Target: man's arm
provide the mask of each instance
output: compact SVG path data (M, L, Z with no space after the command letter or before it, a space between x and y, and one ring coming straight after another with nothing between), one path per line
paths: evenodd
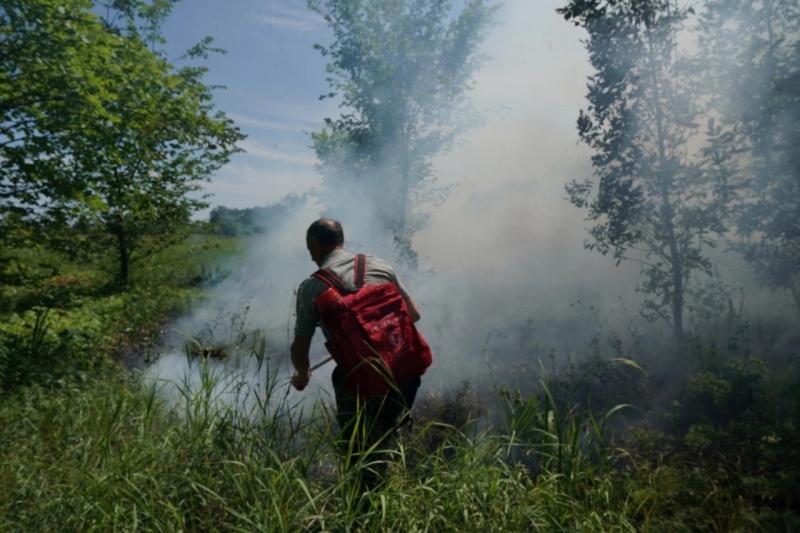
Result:
M310 289L311 280L307 279L298 288L296 304L296 318L294 334L294 340L290 348L291 359L295 372L292 378L292 385L298 390L303 390L308 383L310 377L309 368L309 352L311 341L315 331L318 318L317 312Z
M292 378L292 384L298 391L302 391L308 383L310 378L309 367L310 367L309 352L311 341L311 337L301 336L295 336L294 340L290 348L291 361L294 368L295 372Z
M393 272L394 282L398 289L402 297L406 304L410 316L415 323L420 320L421 316L419 311L404 285L399 280Z

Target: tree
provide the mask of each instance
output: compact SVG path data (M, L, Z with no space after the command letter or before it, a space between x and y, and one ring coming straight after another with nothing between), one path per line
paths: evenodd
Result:
M82 200L76 213L84 228L95 228L112 240L117 251L119 282L128 283L129 267L137 252L142 257L182 236L178 228L185 227L191 213L207 205L196 193L215 171L228 161L242 135L222 112L213 112L211 89L201 81L206 68L189 66L178 69L172 66L155 46L164 40L159 35L160 24L171 10L173 1L154 1L151 5L139 1L117 2L112 5L123 24L114 27L106 18L107 26L122 37L116 60L127 67L120 83L120 96L111 108L121 123L100 125L87 139L81 162L87 182ZM188 53L191 58L204 55L210 40L206 40ZM94 241L104 246L106 238Z
M209 224L213 232L227 236L236 236L260 234L269 234L285 220L307 199L307 194L299 195L292 193L275 203L259 207L238 209L218 206L211 210L209 217Z
M327 70L331 92L322 98L339 96L344 112L335 120L327 119L325 128L311 136L327 186L329 207L337 209L337 198L371 205L384 231L391 236L404 259L416 262L410 239L423 220L412 213L417 195L429 196L435 188L431 172L431 158L447 148L469 119L465 109L465 95L470 86L470 79L480 64L478 49L494 12L486 0L466 0L455 14L450 0L309 0L309 7L322 14L333 31L334 41L329 47L317 46L323 56L330 58Z
M90 11L91 3L34 0L51 19L45 27L36 10L29 9L30 3L21 2L12 20L22 42L36 42L36 37L64 25L69 36L78 19L82 24L78 42L88 41L88 48L76 45L62 58L57 50L51 54L59 60L29 66L22 47L12 47L8 73L33 71L30 86L23 84L19 91L44 94L29 112L23 105L30 99L18 97L16 86L8 88L10 117L24 116L13 143L16 152L6 151L3 183L9 185L6 210L23 211L28 218L53 227L72 227L70 249L115 251L120 284L128 284L131 261L175 239L193 211L206 205L196 194L202 182L227 161L242 136L222 112L214 112L211 89L202 82L204 67L174 67L157 48L162 41L158 27L172 8L172 0L116 0L107 6L108 17L102 22ZM59 79L62 61L75 68L77 75L51 90L47 84ZM208 38L187 53L190 58L202 56L210 49ZM75 112L71 101L63 102L58 88L86 107L88 112Z
M116 38L106 32L89 10L91 2L84 0L7 0L0 11L0 222L4 227L0 239L7 239L11 234L12 221L26 220L41 215L51 204L50 194L55 193L64 199L75 192L74 156L76 149L75 142L89 126L115 119L107 107L116 97L114 82L120 76L108 74L118 69L113 54Z
M790 290L800 313L800 149L800 6L796 0L705 0L701 17L701 38L702 59L713 110L720 118L719 134L710 145L716 150L729 153L730 180L733 202L732 216L741 241L733 244L754 267L759 279L769 288Z
M588 83L588 109L579 113L578 124L579 137L593 149L592 163L597 185L590 179L569 183L567 190L572 204L588 210L588 220L594 222L586 246L603 254L612 253L618 263L625 259L641 260L643 280L638 289L647 295L641 312L649 319L662 319L669 324L678 345L683 345L685 338L684 313L688 288L694 273L711 273L711 264L703 250L714 245L714 235L723 232L723 210L712 194L715 187L714 175L693 164L689 154L689 141L698 129L694 119L698 116L691 79L678 56L675 39L689 13L671 0L626 0L622 1L574 0L559 11L565 18L586 29L589 35L586 45L594 72Z

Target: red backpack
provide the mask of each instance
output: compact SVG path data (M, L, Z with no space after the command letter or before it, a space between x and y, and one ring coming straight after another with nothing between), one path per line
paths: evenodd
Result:
M315 301L321 321L328 334L326 346L331 355L344 372L346 385L355 394L365 397L385 394L393 387L424 373L433 360L430 348L415 326L402 295L395 284L364 285L366 258L362 253L355 258L355 290L348 289L338 276L322 268L313 275L329 286Z

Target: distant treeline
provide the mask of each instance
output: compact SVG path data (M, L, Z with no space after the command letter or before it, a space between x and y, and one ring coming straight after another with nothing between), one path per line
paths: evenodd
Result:
M306 199L306 195L290 194L277 203L259 207L245 208L230 208L223 206L217 206L210 213L209 221L213 233L228 237L252 235L267 232L283 220Z

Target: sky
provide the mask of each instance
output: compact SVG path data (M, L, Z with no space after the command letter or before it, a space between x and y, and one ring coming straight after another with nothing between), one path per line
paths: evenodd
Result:
M484 43L485 65L476 75L471 98L483 124L465 133L456 146L435 161L435 173L440 182L455 187L447 202L433 213L430 225L416 236L414 243L422 257L431 257L436 266L484 271L498 255L515 264L528 264L532 249L537 255L537 264L563 262L565 256L552 252L560 248L579 249L585 236L582 214L565 200L564 183L590 175L589 152L579 144L574 122L584 101L589 65L581 41L583 33L554 13L560 0L508 0L498 8L496 23ZM207 34L228 53L209 58L207 82L227 87L217 92L216 102L249 136L242 146L247 153L235 155L207 187L213 205L248 207L276 202L289 193L304 193L321 183L308 133L320 128L323 118L337 116L337 102L318 98L328 90L325 79L325 61L313 47L314 43L329 44L333 38L322 18L307 9L304 0L186 0L179 2L165 29L170 55L176 57ZM470 244L453 236L470 234Z
M336 104L330 101L319 101L317 97L325 91L324 61L313 47L313 43L329 41L330 36L323 20L305 8L305 1L287 0L183 0L177 4L164 28L170 58L178 58L187 49L207 35L214 37L214 45L226 50L226 54L213 54L206 63L209 68L206 82L226 87L216 92L215 103L249 136L241 145L247 154L235 154L230 164L219 171L206 191L213 194L212 204L233 207L249 207L274 203L290 193L302 193L317 185L320 179L314 168L316 159L310 147L309 132L318 129L324 117L336 115Z
M239 154L215 176L207 191L214 194L213 203L235 207L248 207L277 201L287 194L305 192L320 182L308 133L320 128L323 118L337 115L337 103L329 99L320 101L318 96L328 90L325 80L325 61L313 47L314 43L329 44L332 37L323 19L306 8L305 0L186 0L179 2L164 28L170 56L176 58L206 35L214 36L215 45L227 50L225 55L213 55L209 60L207 82L227 87L216 92L216 102L249 137L242 145L247 154ZM560 2L548 0L505 1L498 14L498 21L483 48L489 57L484 69L478 73L473 100L486 122L477 133L499 127L522 128L542 132L555 125L566 130L571 138L570 147L575 148L574 121L581 101L587 67L578 32L553 12ZM465 176L453 168L465 151L454 150L437 165L444 181L457 181ZM515 165L528 150L515 154L513 146L482 151L489 161L510 158ZM497 175L485 177L485 185L498 180Z

